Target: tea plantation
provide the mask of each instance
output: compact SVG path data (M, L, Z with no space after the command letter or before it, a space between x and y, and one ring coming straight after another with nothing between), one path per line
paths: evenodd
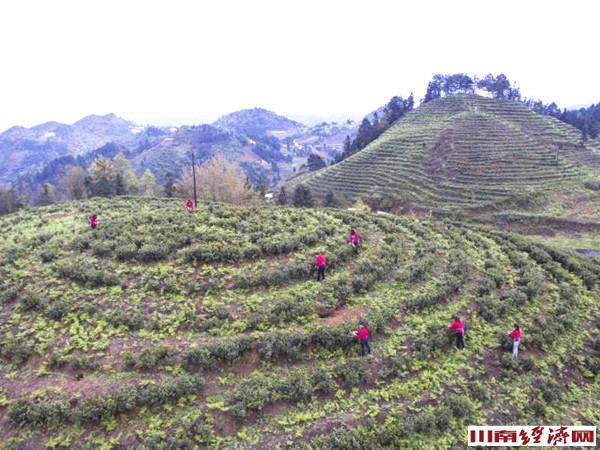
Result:
M384 198L395 197L422 208L445 210L457 209L475 211L495 210L530 200L538 194L577 192L584 190L585 180L598 180L600 165L600 140L582 141L581 133L573 127L551 117L537 114L518 102L492 99L471 94L456 94L432 101L414 110L398 121L387 131L361 151L339 163L290 182L291 187L303 181L318 197L324 197L329 190L355 200L357 196L378 194Z
M423 219L329 209L249 208L205 203L190 215L179 200L97 199L25 210L0 218L0 429L1 449L82 448L346 449L465 448L467 425L600 425L600 313L597 282L600 269L598 260L546 247L512 234L446 220ZM505 195L491 187L496 175L488 173L488 187L456 198L462 203L496 201ZM465 351L456 351L447 328L454 313L466 322ZM371 330L372 355L361 358L353 334L363 319ZM517 321L523 333L519 357L511 358L509 332ZM326 280L318 284L313 267L315 252L323 252L327 262ZM562 155L557 163L565 177L574 176L582 169ZM350 227L357 229L363 241L359 257L347 242ZM554 180L549 164L535 172L540 186L549 186ZM449 185L422 191L423 198L443 198ZM397 178L424 187L424 175L415 168L414 176ZM101 222L95 231L86 224L85 215L97 214ZM474 120L490 111L481 110L460 120ZM339 165L354 164L362 153ZM525 136L513 145L530 145ZM451 183L468 183L472 174Z

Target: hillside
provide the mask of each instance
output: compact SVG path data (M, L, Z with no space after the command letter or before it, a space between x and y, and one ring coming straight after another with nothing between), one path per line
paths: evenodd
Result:
M248 448L252 449L463 448L467 425L579 424L600 426L600 312L597 286L599 261L536 244L518 236L462 223L328 209L246 208L204 203L194 214L185 213L180 200L98 199L25 210L0 218L0 424L3 444L8 448L90 448L112 446L127 448ZM466 351L456 351L446 330L451 316L458 313L466 321ZM371 328L372 356L360 358L352 334L361 319ZM516 320L524 331L518 359L510 358L508 333ZM311 270L315 252L323 251L328 263L325 282L317 283ZM349 227L357 228L362 239L361 256L355 256L346 241ZM94 213L99 215L100 227L91 231L83 216Z
M236 132L247 136L251 138L259 137L269 133L277 135L279 133L291 132L292 134L306 128L306 126L270 111L263 108L255 108L241 110L223 116L213 123L214 126L227 130Z
M112 149L120 149L131 160L134 169L139 177L147 168L151 169L160 182L164 182L165 173L170 170L177 178L182 167L189 164L192 148L196 153L197 159L202 162L220 152L240 165L253 184L257 185L263 179L273 185L282 178L290 175L307 160L309 154L314 151L329 159L336 155L346 134L353 134L352 125L323 124L310 128L263 109L257 108L237 112L223 117L214 125L204 125L163 128L136 125L111 114L104 116L89 116L71 125L49 122L29 128L13 127L0 135L0 155L8 162L0 168L0 185L13 183L19 186L23 183L35 188L46 182L57 185L69 166L81 165L86 169L97 156L114 157Z
M575 129L551 117L539 115L517 102L498 100L467 94L459 94L432 101L416 109L397 122L379 138L350 158L303 179L316 194L323 197L329 189L352 198L361 195L378 194L382 197L428 209L451 209L492 210L526 203L539 194L566 193L583 189L583 182L588 178L597 179L600 166L600 141L581 142L581 134Z
M4 162L0 166L0 184L8 182L27 172L35 171L54 159L66 156L79 156L111 142L124 145L133 146L138 142L137 128L133 123L118 117L113 114L102 116L91 115L71 125L67 125L56 122L49 122L29 128L19 127L13 127L0 134L0 159Z

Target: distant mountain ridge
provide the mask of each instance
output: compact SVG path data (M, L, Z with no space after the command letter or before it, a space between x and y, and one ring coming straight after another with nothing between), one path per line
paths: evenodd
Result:
M0 184L16 183L19 187L25 181L34 187L46 182L57 184L71 165L89 166L95 157L111 158L120 150L131 160L134 171L139 175L150 168L160 182L168 171L177 177L182 167L189 164L192 149L199 163L209 159L219 152L240 165L252 182L256 184L262 179L272 184L292 174L304 164L311 153L316 152L329 161L333 159L341 149L344 138L355 133L356 124L352 121L337 124L321 122L318 126L310 127L263 108L254 108L234 112L223 116L212 124L171 127L141 126L112 114L87 116L70 125L52 121L26 128L17 125L0 134L0 156L5 162L0 168Z
M70 125L63 124L58 122L48 122L28 128L17 126L8 129L0 135L0 159L4 162L0 167L0 182L16 178L19 174L36 167L41 167L53 159L69 155L78 156L98 148L110 142L128 146L134 145L139 139L138 134L141 129L131 122L112 114L102 116L90 115Z

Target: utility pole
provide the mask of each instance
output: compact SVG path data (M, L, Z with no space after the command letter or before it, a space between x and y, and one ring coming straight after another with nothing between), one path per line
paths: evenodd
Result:
M197 198L196 180L195 169L195 153L192 149L192 164L193 178L194 198L194 207L196 208L198 207Z

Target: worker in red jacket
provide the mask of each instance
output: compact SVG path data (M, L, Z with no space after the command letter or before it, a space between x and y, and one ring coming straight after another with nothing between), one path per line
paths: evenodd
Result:
M189 212L192 212L194 207L194 205L191 199L188 199L186 203L186 207Z
M325 276L325 260L324 256L320 253L317 253L316 256L315 266L317 269L318 273L317 277L317 281L319 281L324 280Z
M368 352L370 355L371 351L368 340L369 336L369 330L364 322L360 322L360 327L358 331L354 332L354 336L360 343L361 348L360 349L360 357L364 356Z
M513 346L512 357L517 357L518 355L518 349L520 341L521 336L521 332L518 324L515 323L513 331L508 335L513 338Z
M449 331L455 330L456 336L456 344L455 348L458 350L465 348L463 337L464 331L464 327L462 322L458 316L454 316L452 324L448 328Z
M355 230L351 230L350 237L348 242L352 245L354 249L354 252L357 256L359 253L359 247L360 239L358 234Z
M97 215L93 215L88 217L88 220L92 229L95 229L97 226L99 222L97 218Z

